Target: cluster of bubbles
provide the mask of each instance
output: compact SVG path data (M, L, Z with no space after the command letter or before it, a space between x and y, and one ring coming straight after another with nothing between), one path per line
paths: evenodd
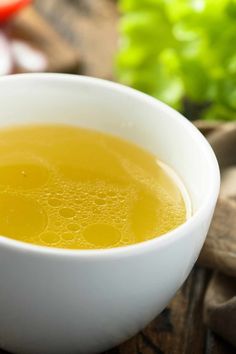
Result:
M65 248L78 248L83 249L121 246L132 242L131 237L132 232L127 222L129 205L135 193L131 185L118 186L105 181L79 182L71 181L60 174L60 171L54 169L42 160L33 159L30 163L25 164L24 169L20 164L14 169L22 169L22 175L18 181L14 180L14 184L2 185L0 189L0 202L2 206L2 217L0 221L0 230L1 234L23 241L45 246ZM3 223L5 219L10 219L11 225L10 232ZM0 170L3 181L5 167L1 165ZM19 214L20 221L16 223ZM30 173L31 180L27 180ZM36 175L31 176L34 170Z
M171 179L166 177L165 173L158 163L154 164L155 173L147 170L140 164L116 151L111 160L107 159L113 166L107 166L108 171L114 167L114 171L109 175L98 169L98 177L101 172L101 178L87 178L87 171L77 171L78 166L69 166L63 161L64 165L58 165L48 161L45 157L31 153L27 156L24 152L14 153L1 159L0 168L0 234L27 242L44 246L77 249L107 248L128 245L158 236L181 224L186 218L183 199L179 190ZM103 157L103 150L100 150L100 156ZM96 147L94 152L96 156Z
M114 247L126 243L125 236L127 227L126 223L129 203L128 196L131 196L132 191L123 190L113 185L101 181L91 182L74 182L63 181L58 174L51 175L52 182L47 185L38 197L34 196L37 201L43 208L47 215L47 224L43 232L39 233L37 243L48 244L52 244L57 247L68 248L94 248L94 246L101 247Z

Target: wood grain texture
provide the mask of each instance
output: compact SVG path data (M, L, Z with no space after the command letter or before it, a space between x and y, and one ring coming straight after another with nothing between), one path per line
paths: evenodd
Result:
M119 347L109 351L105 354L138 354L142 353L149 354L196 354L205 353L206 330L202 323L202 304L206 286L209 276L208 272L203 269L195 267L188 279L167 308L146 328L142 332Z
M50 21L61 35L65 37L80 55L80 67L77 73L108 79L112 79L113 75L113 65L114 57L117 47L117 27L118 13L115 1L107 0L101 0L97 1L93 0L35 0L35 7Z
M52 72L67 72L71 73L78 72L79 58L79 53L61 36L57 32L50 23L31 6L29 6L20 12L10 23L6 28L6 30L8 37L14 40L23 41L22 43L27 43L31 47L36 49L43 53L46 59L47 63L45 71ZM20 67L15 67L15 73L24 72L27 70Z

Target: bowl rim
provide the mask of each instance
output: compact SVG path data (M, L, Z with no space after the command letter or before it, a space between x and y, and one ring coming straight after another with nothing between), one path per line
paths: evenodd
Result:
M209 143L196 127L181 114L159 100L137 90L121 84L102 79L79 75L52 73L28 73L26 74L17 74L0 77L0 85L12 81L24 80L28 81L45 81L78 82L109 89L135 98L144 101L150 105L156 106L158 110L168 114L173 119L178 119L180 125L184 126L202 148L204 153L204 157L207 161L209 179L211 182L202 202L198 209L191 217L178 227L162 235L149 240L143 241L139 243L119 247L102 249L86 249L82 250L51 247L36 245L8 238L4 236L0 236L0 247L4 247L18 252L20 251L27 254L31 253L49 256L57 256L82 258L113 257L120 257L132 254L138 254L155 249L160 249L176 242L187 233L191 233L196 227L204 221L209 212L215 205L218 196L220 185L220 175L218 163L215 155Z

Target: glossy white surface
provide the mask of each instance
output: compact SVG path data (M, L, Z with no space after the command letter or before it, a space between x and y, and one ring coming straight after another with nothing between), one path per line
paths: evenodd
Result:
M0 78L0 126L36 122L61 122L93 128L112 133L135 142L152 152L175 169L184 182L192 199L194 214L186 223L164 236L143 243L116 249L82 251L45 248L31 245L0 237L0 347L16 354L85 354L99 352L120 343L140 330L164 308L189 274L200 252L212 217L219 189L219 171L215 157L209 145L199 132L181 115L158 101L134 90L109 82L85 77L51 74L31 74Z

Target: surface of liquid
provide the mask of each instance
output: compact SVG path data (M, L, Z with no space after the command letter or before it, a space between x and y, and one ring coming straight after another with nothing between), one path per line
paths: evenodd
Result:
M0 234L18 240L44 246L74 249L85 249L108 248L129 245L157 237L177 227L186 220L186 204L178 184L164 164L157 160L155 156L133 144L110 135L94 131L66 125L33 125L4 129L0 129Z

